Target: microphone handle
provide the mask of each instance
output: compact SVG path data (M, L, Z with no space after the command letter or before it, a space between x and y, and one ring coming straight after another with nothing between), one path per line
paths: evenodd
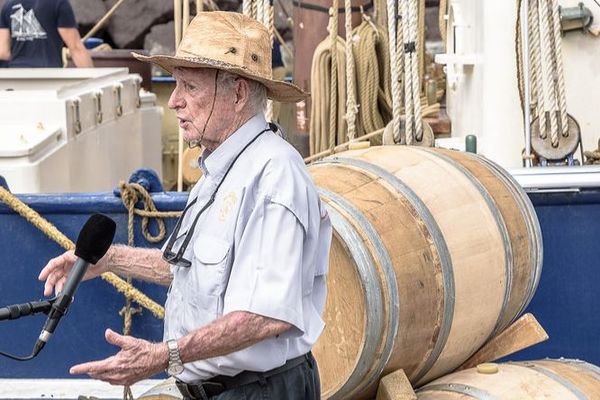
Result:
M43 344L47 343L57 326L60 320L73 300L73 296L88 268L90 263L78 257L71 270L63 287L63 289L56 300L53 304L48 316L48 318L39 336L37 345L41 345L43 348Z

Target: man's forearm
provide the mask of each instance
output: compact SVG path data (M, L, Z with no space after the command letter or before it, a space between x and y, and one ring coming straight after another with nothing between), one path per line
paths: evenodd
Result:
M84 67L89 68L94 67L92 59L89 53L85 48L86 47L81 46L81 48L71 50L71 56L75 65L80 68Z
M292 327L289 323L244 311L236 311L228 314L214 321L208 325L178 340L181 358L184 363L225 355L246 348L267 338L275 336L284 332Z
M168 286L172 279L172 275L170 271L169 264L162 259L162 253L157 249L134 248L122 245L114 245L109 251L107 259L107 269L110 271L122 276L127 276Z

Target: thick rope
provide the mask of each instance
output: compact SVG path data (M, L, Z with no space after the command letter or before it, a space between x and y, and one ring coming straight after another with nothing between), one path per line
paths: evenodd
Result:
M271 46L272 46L276 31L274 21L274 8L271 0L243 0L242 5L243 14L255 19L266 27L269 33ZM266 105L265 116L268 121L273 120L273 102L269 98ZM281 45L287 47L284 41L280 39Z
M352 17L352 7L351 0L345 0L345 29L346 39L345 43L346 59L346 87L347 91L346 102L346 113L345 117L347 126L348 139L354 139L356 135L356 115L358 111L358 107L356 103L355 86L354 59L352 48L353 44Z
M75 244L54 226L40 215L4 188L0 187L0 199L8 205L12 209L23 217L47 236L65 249L70 250L75 249ZM130 285L113 273L108 272L102 274L101 277L116 288L121 293L147 309L160 319L164 318L164 308L156 303L136 288Z
M425 7L425 0L416 0L417 2L416 15L417 13L417 28L416 45L418 61L419 79L419 85L424 81L425 69ZM419 93L424 90L419 86Z
M558 121L555 112L557 104L553 89L554 85L554 78L549 70L553 64L551 34L552 29L549 18L551 12L548 0L543 0L539 3L540 15L540 21L542 38L541 42L543 63L546 68L544 71L544 82L546 86L544 93L545 112L549 114L551 141L553 146L558 145Z
M439 5L438 21L438 25L440 36L445 47L446 46L447 32L447 28L448 0L440 0Z
M143 186L136 183L126 183L122 180L119 185L121 196L124 206L128 209L129 215L129 231L133 232L133 216L137 214L142 217L142 233L147 241L151 243L157 243L163 240L166 234L166 230L164 222L161 218L171 217L176 218L180 216L182 212L159 212L156 207L150 195ZM159 231L157 235L153 236L148 230L149 218L155 218L158 226ZM144 210L137 209L135 206L139 200L143 200Z
M531 3L528 10L529 26L531 33L529 41L530 63L531 99L532 111L532 118L538 117L540 127L546 127L546 115L543 109L543 103L539 100L543 93L542 69L540 47L539 13L536 0Z
M398 11L397 9L398 5L396 0L387 0L388 31L391 75L392 109L392 113L394 140L398 143L400 139L401 98L400 74L400 57L398 54L398 44L402 42L399 38L399 31L401 31L398 26Z
M243 6L242 4L243 10L243 14L247 16L251 16L252 10L252 0L243 0Z
M264 17L265 25L269 31L270 41L271 45L273 45L274 39L274 33L276 29L274 21L274 8L270 0L264 0L264 13L265 13ZM273 120L273 101L268 99L267 104L266 114L266 118L269 122Z
M317 46L313 55L311 70L311 111L309 143L310 147L310 155L331 148L330 126L332 113L335 119L335 124L340 127L334 134L333 140L339 144L347 140L344 127L344 115L345 111L341 105L345 103L345 45L343 39L337 37L336 57L337 83L334 88L337 92L336 97L338 101L332 105L331 100L332 93L331 72L332 67L330 39L328 37Z
M338 0L332 0L332 8L330 12L330 30L329 34L331 61L331 79L330 102L329 129L329 146L332 150L335 146L335 142L336 132L338 128L337 121L337 115L333 111L337 109L337 52L338 30L338 10L339 4Z
M568 136L568 120L566 100L566 96L563 65L561 39L562 41L561 27L559 11L559 5L557 0L553 0L550 5L551 7L551 12L550 17L552 21L552 40L554 47L553 60L553 64L555 72L555 89L557 92L555 95L557 99L560 116L561 133L564 137Z
M262 0L257 0L255 1L256 5L256 18L261 24L265 25L264 14L265 16L264 1Z
M418 142L422 141L423 130L421 104L420 100L422 75L424 64L423 55L424 53L421 48L424 35L424 21L422 21L424 14L424 0L410 0L411 10L411 39L415 44L415 53L414 51L411 58L412 92L412 97L413 115L415 126L415 138Z
M415 50L415 43L412 39L412 28L414 24L414 20L411 15L410 4L413 0L398 0L401 5L402 14L403 56L404 103L405 113L405 130L406 144L409 145L413 144L415 134L414 129L414 117L412 81L413 77L412 73L412 55Z
M135 245L134 236L134 231L135 205L137 202L137 193L141 193L144 198L144 194L149 196L147 192L144 188L137 184L129 184L127 185L123 182L121 182L120 187L122 195L122 199L124 204L128 210L128 245L132 247ZM132 310L132 302L130 298L126 298L125 305L120 311L119 313L123 318L123 335L130 335L131 333L133 314L141 313L141 309ZM124 386L123 396L124 400L133 400L133 395L130 386ZM161 219L157 219L157 221L164 231L164 224ZM128 285L132 285L132 278L128 276L127 281ZM152 199L150 198L150 203L154 206Z
M539 134L541 138L545 139L550 131L552 147L559 147L559 135L568 136L568 121L563 67L560 22L558 10L559 6L557 0L528 0L529 49L530 65L530 74L528 78L531 84L531 119L538 118ZM523 57L521 45L520 8L523 0L519 0L517 6L516 45L518 86L522 107L526 107L523 97L524 78L522 69Z
M368 16L363 16L364 21L353 31L356 39L353 44L353 50L356 67L357 98L359 105L360 130L356 133L362 135L368 132L372 132L385 127L392 118L392 102L390 86L390 67L388 40L386 32L372 23ZM374 138L370 143L378 145L378 139Z

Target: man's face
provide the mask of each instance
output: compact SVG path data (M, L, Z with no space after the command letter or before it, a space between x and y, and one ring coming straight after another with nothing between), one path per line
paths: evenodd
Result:
M218 88L215 100L215 81L217 70L198 68L174 68L173 75L176 81L176 87L171 95L168 106L176 112L180 127L183 133L183 138L186 142L195 141L200 141L202 145L212 150L222 142L223 128L227 126L235 113L230 111L232 106L228 103L233 101L230 93L224 93L222 88ZM215 101L213 112L211 116L211 109ZM203 129L205 129L204 135L202 136Z

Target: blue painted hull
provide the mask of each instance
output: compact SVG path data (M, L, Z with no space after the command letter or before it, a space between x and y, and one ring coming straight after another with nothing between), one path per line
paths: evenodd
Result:
M121 333L124 320L118 315L126 300L109 284L99 279L82 283L68 312L59 325L54 335L38 357L29 362L20 362L0 357L0 378L61 378L70 377L68 370L74 364L113 355L115 348L104 340L104 328L110 328ZM0 204L0 267L3 273L0 282L0 306L40 299L43 295L43 283L37 280L39 272L49 259L63 253L62 248L3 204ZM120 200L111 193L93 194L37 195L19 197L52 223L72 240L75 241L83 224L92 213L101 212L107 214L117 222L116 243L127 243L127 213ZM45 315L37 315L10 321L0 321L0 351L21 355L29 355L45 320ZM133 317L132 335L161 341L163 323L145 309L142 314ZM152 196L160 211L182 210L188 194L166 193ZM134 285L160 304L164 304L167 287L136 281ZM141 235L140 219L136 217L135 244L142 247L159 246L148 243ZM166 219L168 231L172 230L174 219Z
M600 365L600 189L579 192L543 193L530 195L540 222L544 243L544 264L538 289L527 310L533 313L549 335L549 340L513 355L510 359L529 360L547 357L557 358L562 357L583 359L595 365Z
M537 359L547 357L566 357L583 359L596 365L600 364L600 314L597 309L600 304L600 264L600 190L591 190L578 193L546 193L530 195L539 218L544 240L544 266L538 289L527 311L534 314L550 335L550 340L514 355L510 359ZM115 348L104 341L104 329L108 327L121 332L123 323L119 313L124 304L124 298L102 279L82 283L74 303L49 343L39 356L32 361L22 363L0 357L0 378L69 378L68 369L74 364L113 355ZM48 260L62 252L60 247L4 205L0 203L0 267L4 273L0 282L0 306L42 298L43 284L37 280L38 273ZM74 241L90 213L101 212L107 214L117 221L116 242L127 243L127 213L120 200L111 193L95 194L39 195L19 197L48 219ZM41 315L13 321L0 321L0 350L22 355L29 355L46 317ZM162 335L162 322L147 312L134 316L133 335L159 341ZM159 210L182 210L188 195L176 193L163 193L152 196ZM135 281L136 286L160 304L164 303L167 288ZM141 235L140 220L136 219L136 246L155 247L162 244L149 244ZM174 219L167 219L167 230L173 229Z

